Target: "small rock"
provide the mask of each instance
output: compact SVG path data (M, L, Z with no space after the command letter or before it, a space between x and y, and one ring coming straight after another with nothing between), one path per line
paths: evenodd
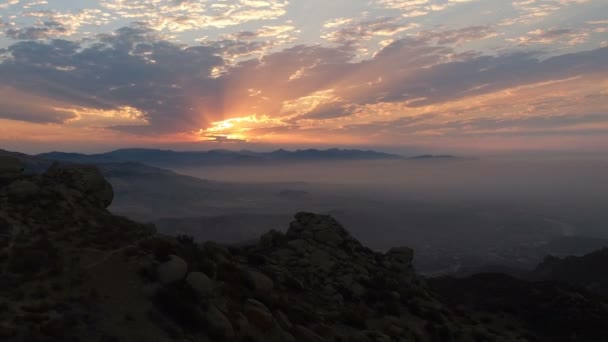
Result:
M188 265L184 260L179 257L174 255L170 255L170 260L159 265L157 269L157 273L159 281L163 284L169 284L180 280L184 278L186 274L188 269Z
M186 278L186 283L202 298L206 298L212 295L213 291L213 283L211 279L201 272L190 272Z

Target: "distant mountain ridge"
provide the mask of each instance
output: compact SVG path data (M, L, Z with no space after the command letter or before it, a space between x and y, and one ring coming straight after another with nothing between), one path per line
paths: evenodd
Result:
M341 149L335 148L323 150L315 149L300 149L293 151L281 149L270 152L258 152L246 150L235 151L218 149L206 151L180 151L138 148L129 148L98 154L88 154L57 152L50 152L37 155L42 158L70 162L100 164L122 162L137 162L154 166L191 166L215 164L228 164L274 162L350 160L410 160L433 159L444 159L455 158L450 155L419 155L411 157L371 150L347 149Z
M343 149L332 149L322 150L312 149L289 151L281 149L270 152L257 152L245 150L238 151L222 150L196 151L187 151L181 152L168 150L132 148L133 149L121 149L105 153L88 155L76 153L53 152L40 154L37 156L48 159L73 162L98 164L129 161L152 165L169 165L192 166L210 164L223 164L292 161L341 160L393 160L406 159L403 156L369 150Z

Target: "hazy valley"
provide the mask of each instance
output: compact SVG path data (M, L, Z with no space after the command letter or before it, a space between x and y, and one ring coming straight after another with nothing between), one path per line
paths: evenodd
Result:
M250 160L245 164L232 160L213 164L203 161L194 167L184 167L184 157L174 158L179 161L176 166L167 165L172 171L131 162L110 160L95 156L54 154L59 159L97 164L114 187L116 196L110 210L137 220L155 223L161 232L174 235L187 234L201 241L211 240L226 243L240 243L253 240L270 229L284 230L294 213L302 210L330 214L347 226L353 235L372 248L381 251L399 245L411 246L416 252L415 265L422 274L468 274L478 270L504 270L515 273L531 269L549 254L560 256L584 254L605 246L608 238L603 225L608 217L603 205L608 199L608 162L600 158L523 158L519 159L439 158L412 159L397 156L377 158L375 153L361 154L353 161L352 150L343 157L333 151L332 161L325 156L300 160ZM148 150L147 158L154 161L154 150Z

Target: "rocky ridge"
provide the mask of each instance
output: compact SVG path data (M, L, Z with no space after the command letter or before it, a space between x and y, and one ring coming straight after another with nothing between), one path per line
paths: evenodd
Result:
M384 254L367 249L331 217L309 213L298 213L286 233L270 231L255 243L245 246L226 246L210 242L198 244L185 235L176 238L155 234L153 227L113 215L106 210L113 197L112 188L94 167L73 165L63 166L54 165L41 175L24 175L22 162L2 156L0 171L0 339L7 341L300 341L514 341L539 340L516 320L507 327L499 314L488 312L498 319L483 322L470 313L447 304L412 269L413 251L407 247L395 248ZM599 318L606 313L599 307Z

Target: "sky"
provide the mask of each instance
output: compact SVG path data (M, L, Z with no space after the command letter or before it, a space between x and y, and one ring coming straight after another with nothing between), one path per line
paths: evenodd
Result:
M163 0L0 0L0 148L33 152L56 150L87 152L124 147L168 147L185 149L299 147L373 147L381 149L477 153L527 151L608 151L608 0Z

